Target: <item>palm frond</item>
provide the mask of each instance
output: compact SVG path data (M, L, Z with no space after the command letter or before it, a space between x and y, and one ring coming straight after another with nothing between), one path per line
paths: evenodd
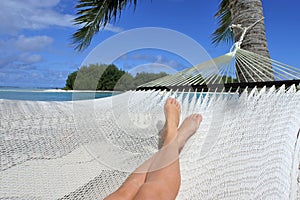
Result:
M234 41L234 37L233 33L230 28L230 26L232 23L231 13L230 10L229 6L230 0L222 0L220 4L219 3L219 8L215 15L218 21L218 27L214 32L212 35L212 43L216 45L220 44L222 42L228 43L229 44L233 42Z
M121 13L124 8L129 5L133 4L135 9L138 0L79 0L77 7L76 5L77 13L78 17L74 19L74 25L83 25L83 27L78 29L72 36L73 44L75 45L75 49L81 51L88 47L93 37L101 28L103 29L107 24L112 22L115 23L117 18Z

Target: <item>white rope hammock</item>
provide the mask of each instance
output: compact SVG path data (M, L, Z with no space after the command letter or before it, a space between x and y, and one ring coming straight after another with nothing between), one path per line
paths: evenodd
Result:
M283 86L279 89L271 88L255 89L241 93L188 93L157 91L140 91L128 92L115 96L101 99L69 102L49 102L0 100L0 138L0 199L102 199L117 188L134 169L156 152L159 138L158 134L164 124L163 105L168 96L175 96L182 106L181 120L192 113L201 113L204 118L199 130L187 143L180 155L182 182L177 199L296 199L297 187L299 140L297 135L300 125L300 94L293 85L288 89Z
M255 88L248 90L234 90L217 92L213 91L205 92L201 90L172 91L163 90L131 91L115 96L101 99L67 102L51 102L0 100L0 199L102 199L117 189L131 172L158 150L160 132L164 124L163 105L166 99L171 96L176 98L180 103L182 108L181 120L192 113L202 113L203 121L198 131L187 143L180 156L182 182L177 199L294 199L300 196L300 189L297 182L299 161L300 94L295 83L288 86ZM231 52L214 59L172 75L144 84L140 88L206 85L234 83L241 83L240 76L249 82L293 80L299 80L300 70L274 60L240 49L240 41Z

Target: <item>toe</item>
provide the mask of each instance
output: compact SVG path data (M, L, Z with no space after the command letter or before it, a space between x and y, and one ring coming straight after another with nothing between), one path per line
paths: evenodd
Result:
M176 105L179 110L181 109L181 107L178 101L176 99Z
M198 114L192 114L190 117L190 118L195 119L196 119L196 115Z
M172 100L171 98L168 98L165 103L165 105L171 104Z
M196 114L195 118L197 119L198 123L201 123L202 119L202 115L198 114Z
M179 102L175 99L174 100L177 107L179 106Z

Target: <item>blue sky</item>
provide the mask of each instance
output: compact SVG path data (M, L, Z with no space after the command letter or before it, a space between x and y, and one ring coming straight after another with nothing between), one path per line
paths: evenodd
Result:
M201 1L197 0L139 0L135 12L131 6L123 12L120 19L115 24L111 24L95 36L89 48L82 52L76 52L71 45L71 35L78 29L72 23L76 13L75 6L78 1L66 0L10 0L0 2L0 86L47 87L63 87L68 74L77 69L93 49L101 42L121 32L136 28L147 27L159 27L171 29L189 36L201 45L211 57L219 56L229 51L230 46L224 44L217 47L211 44L211 35L217 25L216 21L213 16L217 9L220 0ZM265 20L269 50L272 58L296 67L300 67L299 50L299 41L300 29L299 25L300 14L298 10L300 2L296 0L287 0L283 1L263 1ZM155 62L159 65L168 66L172 69L179 70L190 65L184 60L164 51L147 49L133 52L121 57L115 63L119 67L127 71L139 65Z

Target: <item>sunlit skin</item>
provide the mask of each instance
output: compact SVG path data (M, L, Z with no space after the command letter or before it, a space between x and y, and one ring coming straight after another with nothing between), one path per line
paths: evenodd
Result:
M172 98L168 98L164 106L164 110L166 121L162 134L163 144L162 148L154 155L150 159L146 161L132 173L120 187L117 191L116 191L104 199L107 200L138 200L157 199L172 200L176 198L180 187L181 180L179 158L178 159L179 154L187 140L196 132L202 120L202 116L199 114L193 114L186 118L178 128L181 110L178 102Z

